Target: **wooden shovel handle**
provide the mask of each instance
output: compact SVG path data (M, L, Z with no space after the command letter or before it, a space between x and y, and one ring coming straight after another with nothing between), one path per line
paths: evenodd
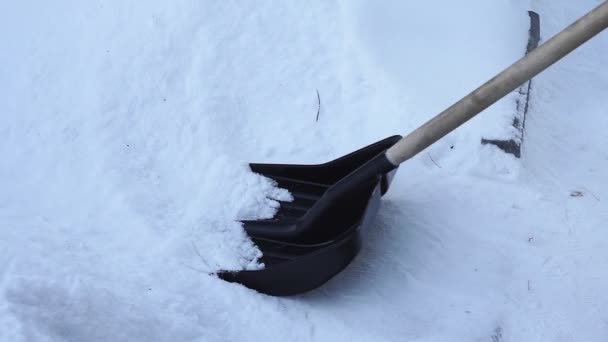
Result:
M603 30L608 26L608 0L603 3L515 63L463 98L403 138L386 151L386 157L395 166L411 158L479 113L578 47Z

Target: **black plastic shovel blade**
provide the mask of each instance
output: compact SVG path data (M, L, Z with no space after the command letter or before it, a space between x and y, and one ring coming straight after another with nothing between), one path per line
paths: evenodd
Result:
M280 296L293 295L305 292L322 285L347 266L357 254L364 240L365 233L373 220L380 206L380 198L388 189L397 168L386 160L384 152L402 137L392 136L325 164L313 165L250 164L252 170L276 181L278 186L289 190L294 198L293 202L282 202L279 210L272 219L251 221L244 221L244 228L263 254L262 258L265 268L260 270L240 271L223 271L218 274L221 279L232 282L237 282L263 293Z

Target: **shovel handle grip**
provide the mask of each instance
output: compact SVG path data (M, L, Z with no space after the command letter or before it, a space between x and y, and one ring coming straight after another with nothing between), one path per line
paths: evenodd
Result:
M386 158L395 166L411 158L479 113L524 83L568 54L603 30L608 27L608 0L604 2L518 61L507 68L478 88L403 138L386 151Z

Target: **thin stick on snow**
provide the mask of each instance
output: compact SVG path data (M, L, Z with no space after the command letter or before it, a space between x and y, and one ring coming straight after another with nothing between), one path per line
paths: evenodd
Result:
M600 202L601 201L599 197L597 196L591 191L588 188L584 187L580 187L585 190L589 193L589 194L596 199L596 201Z
M194 267L182 262L180 262L183 266L192 270L198 273L201 273L206 274L212 276L216 275L215 274L215 273L210 272L206 271L204 271L195 267Z
M430 153L427 153L430 159L437 167L442 168L439 164L435 162L435 161L432 157Z
M316 90L318 101L318 108L316 118L316 122L318 122L320 111L321 106L321 102L319 92L317 88Z
M191 245L194 251L199 258L203 265L207 267L207 269L211 269L210 268L208 264L204 259L201 254L200 251L196 245L194 241L191 241ZM211 275L214 273L210 272L203 272ZM187 264L186 266L188 267ZM191 266L190 268L192 268Z

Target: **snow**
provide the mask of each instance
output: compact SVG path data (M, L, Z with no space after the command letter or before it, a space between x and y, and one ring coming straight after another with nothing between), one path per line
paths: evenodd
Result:
M605 222L608 218L606 109L608 35L604 33L534 79L521 161L479 141L508 134L516 96L510 95L400 168L361 253L349 267L321 288L300 296L276 299L216 278L212 273L221 269L259 269L259 251L247 238L238 219L272 216L277 204L273 199L287 199L290 195L247 169L247 162L315 163L329 160L390 135L408 132L524 54L527 37L529 8L541 14L541 35L544 40L600 2L593 0L516 0L448 2L356 1L294 2L100 1L0 2L0 341L305 341L309 340L364 341L600 341L608 338L608 301L602 291L608 286ZM317 123L317 89L322 101Z

